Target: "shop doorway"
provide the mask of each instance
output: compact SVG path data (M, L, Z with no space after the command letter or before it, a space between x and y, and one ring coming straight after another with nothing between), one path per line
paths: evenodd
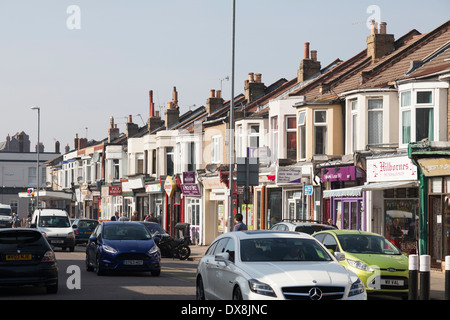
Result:
M442 219L443 215L441 196L430 196L429 199L429 240L430 248L431 266L440 269L442 265L443 251L443 236Z

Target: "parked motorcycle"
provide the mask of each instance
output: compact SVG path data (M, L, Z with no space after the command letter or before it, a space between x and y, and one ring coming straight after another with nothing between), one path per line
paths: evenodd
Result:
M190 236L184 236L184 238L175 239L167 234L156 234L154 237L163 257L168 257L177 258L181 260L185 260L189 258L191 251L189 247L190 240Z

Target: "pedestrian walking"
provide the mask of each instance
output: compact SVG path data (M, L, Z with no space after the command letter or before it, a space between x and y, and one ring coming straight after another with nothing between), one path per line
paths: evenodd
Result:
M123 214L122 212L120 219L119 217L118 221L129 221L129 219L124 212Z
M242 214L239 214L239 213L235 215L235 221L236 223L233 229L233 231L241 231L248 230L246 224L243 223L243 218Z
M153 212L152 211L146 219L146 221L151 222L153 222L158 223L158 219L155 217Z
M116 211L114 216L111 217L111 221L118 221L119 219L119 212Z
M133 215L131 217L131 221L138 221L139 219L138 220L138 215L137 211L133 211Z

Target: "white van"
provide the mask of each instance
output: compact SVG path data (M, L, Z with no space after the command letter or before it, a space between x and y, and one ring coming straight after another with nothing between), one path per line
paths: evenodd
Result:
M75 243L75 236L69 218L68 214L65 210L53 209L39 209L34 211L32 218L31 227L35 227L45 234L48 242L55 247L68 248L72 251L74 251Z
M11 227L11 218L13 213L10 205L0 204L0 228L7 228Z

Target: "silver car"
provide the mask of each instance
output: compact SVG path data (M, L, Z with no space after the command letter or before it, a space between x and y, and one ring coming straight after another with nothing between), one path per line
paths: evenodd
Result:
M196 283L196 299L242 300L284 299L317 300L363 300L367 299L365 287L356 274L340 265L339 260L344 258L338 252L335 258L319 241L309 235L295 232L279 232L267 230L249 231L229 232L218 237L210 246L198 264Z

